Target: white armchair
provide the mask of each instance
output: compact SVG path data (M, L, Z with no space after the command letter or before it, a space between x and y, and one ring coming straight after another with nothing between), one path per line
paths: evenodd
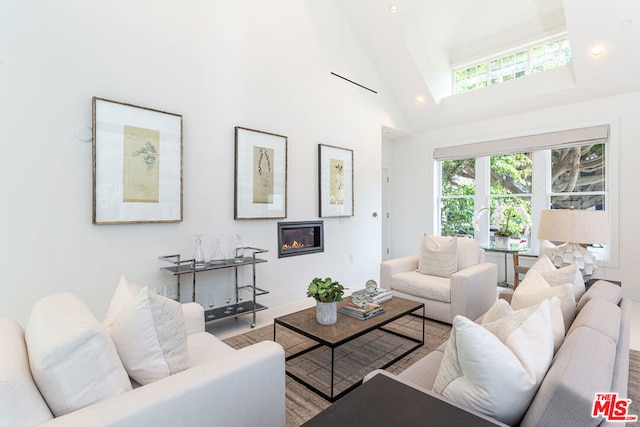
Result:
M431 255L425 251L423 242L420 255L403 257L381 262L380 287L392 290L393 295L425 303L425 316L435 320L450 323L456 315L462 315L474 320L486 312L494 303L497 297L497 265L485 261L485 252L474 239L457 237L457 253L454 265L454 272L447 277L427 274L418 270L420 257ZM423 240L428 237L432 239L443 241L444 237L424 235Z

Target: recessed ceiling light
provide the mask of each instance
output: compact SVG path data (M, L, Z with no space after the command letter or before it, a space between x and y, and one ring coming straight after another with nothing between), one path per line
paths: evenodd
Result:
M633 24L633 21L630 19L626 19L622 21L620 25L621 28L624 29L630 28Z
M600 46L595 46L591 51L592 56L596 57L600 56L603 52L603 48Z
M396 5L390 5L389 8L390 13L395 13L397 12L397 8Z
M417 105L423 105L425 101L424 98L425 97L420 96L418 97L417 97L415 101Z

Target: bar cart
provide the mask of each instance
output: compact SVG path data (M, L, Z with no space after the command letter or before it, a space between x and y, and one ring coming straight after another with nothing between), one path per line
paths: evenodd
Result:
M159 256L160 260L171 263L171 266L162 267L159 269L176 276L177 284L177 301L180 302L180 290L181 276L188 274L192 275L192 294L191 301L195 302L196 298L197 276L202 273L216 270L233 268L235 279L235 302L226 306L205 310L205 323L211 323L230 318L236 318L241 315L252 314L251 328L255 327L256 321L256 312L267 309L267 307L256 302L256 297L270 293L256 286L256 264L265 263L266 259L256 258L257 254L269 252L269 250L251 247L244 247L244 251L250 251L252 255L243 257L241 262L233 259L228 259L221 263L206 262L205 267L194 269L194 259L183 260L180 255L173 255ZM252 271L252 280L250 284L240 285L238 278L238 268L243 268L251 265ZM239 294L241 290L249 290L252 296L251 300L240 301Z

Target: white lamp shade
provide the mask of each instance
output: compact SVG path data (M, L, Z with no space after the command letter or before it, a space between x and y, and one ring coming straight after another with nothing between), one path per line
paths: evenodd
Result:
M607 227L606 212L601 210L556 209L542 210L540 220L537 236L539 239L582 244L606 244L608 240L607 235Z

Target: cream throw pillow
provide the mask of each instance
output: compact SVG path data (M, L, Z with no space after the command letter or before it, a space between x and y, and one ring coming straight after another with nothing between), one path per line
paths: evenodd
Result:
M483 317L481 324L489 330L495 333L497 333L491 323L508 316L514 316L510 321L516 322L520 319L526 318L534 311L538 308L539 304L515 311L507 301L499 298ZM562 344L565 337L565 329L560 299L553 297L549 300L550 304L551 319L554 342L554 355Z
M556 268L551 261L546 255L542 255L531 267L530 270L536 270L540 272L545 279L551 286L555 286L570 283L573 285L574 296L576 300L579 300L585 292L585 287L584 280L580 271L575 263L561 268Z
M185 322L181 304L175 301L155 294L145 287L138 294L128 306L122 310L115 322L110 329L111 336L124 366L129 376L142 385L148 384L186 369L188 365L187 338Z
M565 326L565 331L568 331L576 315L576 304L572 284L568 283L563 285L552 286L547 282L539 271L535 270L530 270L515 291L512 298L511 305L514 310L519 310L537 304L546 299L556 297L560 300Z
M424 274L442 277L449 277L457 271L457 238L453 236L436 236L425 234L422 237L420 253L418 257L418 271Z
M142 286L132 283L123 275L122 275L117 286L102 324L109 330L113 325L122 311L131 304L133 300L139 293L142 288Z
M549 301L545 301L541 304L525 318L507 316L492 322L495 334L482 326L462 316L455 316L452 329L434 385L433 391L453 401L510 425L516 425L526 411L551 363L553 355L553 336Z
M31 370L35 382L53 414L57 417L95 403L117 394L131 390L131 384L119 358L113 343L102 324L98 322L85 304L70 292L42 298L34 305L25 329L25 340L27 345Z
M534 264L530 267L529 271L535 270L541 272L545 272L552 271L556 270L556 268L550 259L545 255L540 255Z

